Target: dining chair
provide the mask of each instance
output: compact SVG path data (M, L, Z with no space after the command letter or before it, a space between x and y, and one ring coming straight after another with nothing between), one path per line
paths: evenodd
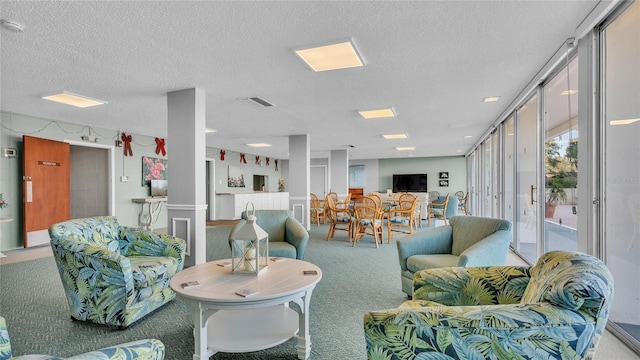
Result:
M310 209L311 223L315 222L319 227L320 223L320 218L322 218L325 225L326 223L326 213L324 207L322 203L318 198L316 194L310 192Z
M450 195L448 194L443 198L445 199L436 198L436 200L431 202L428 207L428 215L427 213L428 224L429 228L431 225L431 218L440 218L444 220L445 225L447 224L446 213L447 207L449 200Z
M353 244L354 247L361 237L368 235L373 236L377 249L379 243L381 244L383 240L382 236L382 208L376 201L373 196L364 196L355 200L354 204L355 224L355 234Z
M415 210L417 205L418 198L411 194L406 193L401 196L397 206L389 211L387 220L388 242L390 244L392 240L393 232L397 232L407 234L412 234L415 227L414 223L416 214Z
M327 236L327 241L334 237L335 230L347 231L349 241L352 241L354 219L351 213L351 209L348 207L337 207L336 203L330 195L327 195L325 202L325 207L328 212L328 216L330 225Z

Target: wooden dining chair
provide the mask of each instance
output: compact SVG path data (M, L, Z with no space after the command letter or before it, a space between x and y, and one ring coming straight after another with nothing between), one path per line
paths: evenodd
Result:
M352 241L354 220L349 207L337 207L336 203L330 195L327 195L325 202L325 207L328 212L328 217L330 225L327 236L327 241L334 237L335 230L340 230L348 232L348 238L350 242Z
M437 200L429 204L427 217L428 221L428 225L430 228L431 220L432 218L436 219L437 218L441 218L447 226L447 208L449 201L449 195L448 193L442 201Z
M318 198L316 194L312 193L310 195L310 209L311 223L315 222L319 227L321 217L323 220L324 224L326 224L326 213L324 207L322 203Z
M355 224L355 232L353 246L364 236L369 235L373 236L376 247L377 249L379 243L381 244L383 240L382 235L383 220L382 219L382 209L373 196L362 196L355 200L354 204Z
M392 240L393 232L397 232L405 234L412 234L415 227L416 208L418 200L416 196L406 193L401 196L397 206L389 211L387 220L388 242L389 244Z

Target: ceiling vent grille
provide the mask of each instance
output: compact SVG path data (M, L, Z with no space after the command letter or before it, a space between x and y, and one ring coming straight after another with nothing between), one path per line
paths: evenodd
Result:
M247 104L260 108L266 108L273 107L274 105L266 100L259 97L251 97L247 98L240 98L239 100Z

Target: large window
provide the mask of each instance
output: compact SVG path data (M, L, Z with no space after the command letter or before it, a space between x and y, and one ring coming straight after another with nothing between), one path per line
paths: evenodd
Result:
M627 336L634 339L636 349L640 349L640 281L638 277L640 270L640 194L640 93L640 2L635 2L603 30L601 38L602 42L603 62L602 66L603 78L602 86L605 137L604 152L604 207L605 261L613 274L615 282L615 296L609 319L620 327Z
M578 139L578 58L576 57L563 67L543 86L544 96L544 159L545 163L544 219L543 253L552 250L577 250L577 198L576 194L578 170L578 155L577 151Z

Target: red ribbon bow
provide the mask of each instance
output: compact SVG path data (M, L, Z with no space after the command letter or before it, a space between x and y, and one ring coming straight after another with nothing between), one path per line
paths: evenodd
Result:
M226 155L226 151L224 150L220 150L220 160L223 161L224 161L225 155Z
M277 159L274 161L275 165L275 171L278 171L278 160Z
M270 163L270 158L268 157L266 157L265 161L266 159L266 165L268 166Z
M260 162L260 158L261 157L257 156L255 158L255 164L259 164Z
M133 154L131 146L132 136L130 135L125 135L127 134L123 132L121 136L121 138L124 143L124 156L133 156Z
M167 155L166 154L165 145L165 139L158 138L156 137L155 139L156 145L157 143L155 152L156 154L160 154L161 151L163 156Z
M246 164L247 162L245 156L245 154L244 153L240 153L240 161L241 163L245 163Z

